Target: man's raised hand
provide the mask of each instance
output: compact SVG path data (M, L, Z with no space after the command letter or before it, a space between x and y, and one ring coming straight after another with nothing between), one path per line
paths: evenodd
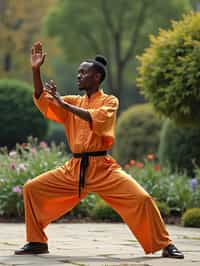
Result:
M46 53L43 53L42 47L42 43L40 42L35 42L31 50L31 54L30 59L31 65L33 69L38 69L43 63L45 59Z

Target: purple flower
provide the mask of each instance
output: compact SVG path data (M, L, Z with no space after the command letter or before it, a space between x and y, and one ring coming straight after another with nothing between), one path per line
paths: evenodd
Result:
M46 149L48 146L47 142L43 141L40 142L40 146L42 149Z
M198 182L196 178L194 178L196 177L192 178L190 182L192 191L195 192L196 188L197 188Z
M37 151L35 147L34 146L31 150L32 154L36 154Z
M17 185L18 186L14 186L12 189L12 192L17 193L19 195L23 194L22 193L22 189Z
M16 163L14 162L12 162L10 166L10 167L12 170L16 170Z

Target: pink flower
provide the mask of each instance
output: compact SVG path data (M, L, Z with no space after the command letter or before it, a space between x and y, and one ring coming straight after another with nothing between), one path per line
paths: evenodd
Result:
M125 167L124 165L125 169L131 168L130 167L130 166L127 162L127 164L125 164Z
M19 170L22 172L26 170L26 168L24 164L22 163L20 163L19 166Z
M136 167L140 169L144 167L144 164L141 162L137 162L136 165Z
M19 195L23 194L22 193L22 189L17 185L18 186L14 186L12 189L12 192L17 193Z
M12 162L10 166L10 167L12 170L16 170L16 163L14 162Z
M32 154L36 154L37 151L35 147L34 146L31 150Z
M155 157L154 154L148 154L147 157L148 160L154 160Z
M17 154L17 152L13 150L14 151L10 151L9 154L10 157L15 157Z
M160 171L160 165L158 164L157 163L154 167L155 172L156 171Z
M135 165L136 161L134 160L130 160L129 164L130 162L130 165Z
M43 141L40 142L40 146L42 149L46 149L48 146L47 142Z

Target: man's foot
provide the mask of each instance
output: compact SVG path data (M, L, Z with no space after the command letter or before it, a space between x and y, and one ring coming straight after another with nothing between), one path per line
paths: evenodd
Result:
M172 244L170 244L165 248L163 249L162 256L164 257L175 258L182 259L184 258L184 254L176 248L176 246Z
M46 243L30 242L26 244L21 248L17 250L15 250L15 255L19 255L34 254L42 254L49 253L48 249L48 245Z

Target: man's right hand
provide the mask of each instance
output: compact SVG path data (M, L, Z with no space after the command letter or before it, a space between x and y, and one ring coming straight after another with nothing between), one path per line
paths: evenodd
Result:
M39 69L42 64L43 64L45 59L46 53L43 53L42 48L42 43L40 42L35 42L31 50L30 62L32 67L32 69Z

